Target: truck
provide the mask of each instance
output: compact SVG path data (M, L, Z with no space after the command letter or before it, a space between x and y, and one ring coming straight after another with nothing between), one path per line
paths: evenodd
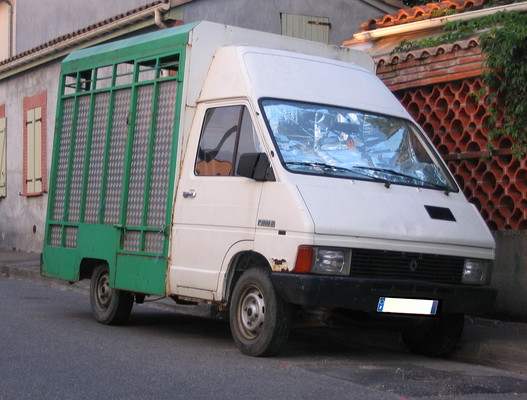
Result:
M184 305L204 304L227 314L234 342L244 355L271 356L283 349L297 321L397 329L410 352L438 357L454 350L461 338L465 315L485 315L497 295L490 283L495 247L493 237L475 207L469 204L449 170L424 132L375 74L374 61L365 52L203 21L148 33L72 52L62 61L41 272L43 276L74 282L90 278L90 304L95 320L106 325L125 324L135 303L143 303L148 296L162 296Z

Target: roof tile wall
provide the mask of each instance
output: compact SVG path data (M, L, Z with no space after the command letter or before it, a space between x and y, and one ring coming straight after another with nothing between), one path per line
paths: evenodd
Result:
M385 57L376 60L378 66L377 74L392 91L407 88L433 84L441 82L480 76L482 71L482 62L484 58L479 47L477 37L451 44Z

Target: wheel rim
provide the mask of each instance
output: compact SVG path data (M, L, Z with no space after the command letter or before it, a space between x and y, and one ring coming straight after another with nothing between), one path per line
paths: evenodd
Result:
M263 328L265 320L265 299L261 290L255 286L249 286L244 292L240 302L239 315L240 316L238 325L243 336L248 339L253 339L257 337Z
M96 304L99 309L103 311L108 309L111 300L112 294L112 290L109 284L109 278L108 273L104 273L100 275L97 281L96 294Z

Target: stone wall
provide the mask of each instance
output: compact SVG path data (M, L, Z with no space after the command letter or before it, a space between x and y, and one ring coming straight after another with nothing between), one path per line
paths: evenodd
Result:
M493 233L497 244L497 256L494 264L494 268L492 280L492 286L498 289L498 296L491 316L499 319L512 320L527 322L527 231L523 230L501 230Z

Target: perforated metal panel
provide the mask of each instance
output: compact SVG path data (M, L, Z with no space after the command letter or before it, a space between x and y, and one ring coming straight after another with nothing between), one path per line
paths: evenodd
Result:
M177 81L172 81L159 84L158 105L152 164L149 193L149 200L147 204L147 226L159 227L159 230L155 232L150 231L145 233L145 251L155 253L162 253L165 238L164 232L167 216L167 199L169 183L169 173L172 153L174 120L174 114L177 86Z
M77 240L78 228L75 226L67 226L65 230L65 247L74 248L77 246Z
M155 232L151 231L145 233L145 240L144 251L148 252L160 254L163 252L163 246L165 238L164 231L160 229L160 230Z
M158 107L156 123L156 132L154 142L154 149L150 182L150 193L147 214L147 224L150 226L164 226L166 219L166 208L169 173L170 168L174 122L174 112L176 99L177 81L170 81L159 84Z
M65 221L67 217L65 214L65 205L66 187L69 162L69 156L71 136L73 122L74 102L74 98L68 98L63 101L62 118L62 122L59 147L56 172L55 189L53 212L53 219L56 221Z
M108 113L110 97L109 91L95 94L95 99L90 158L89 162L84 222L95 223L99 222L99 217L101 210L101 197L102 189L104 160L106 145L106 135L108 120Z
M86 151L86 145L88 130L88 124L91 95L83 95L78 98L76 129L73 153L70 188L68 222L80 222L80 211L83 181L84 168Z
M58 225L52 225L50 228L50 244L53 246L59 246L61 245L62 237L62 226Z
M146 178L146 173L149 148L149 143L151 120L152 113L153 85L148 85L139 87L137 97L135 127L133 141L128 198L126 225L138 226L142 225Z
M108 167L109 173L107 179L104 219L104 224L115 224L119 223L120 209L124 171L124 164L126 149L126 141L128 133L130 118L130 111L131 89L116 90L115 94L113 111L111 114L113 117L108 162Z
M127 231L124 235L123 244L123 249L127 251L139 251L140 247L141 239L141 232L139 231Z

